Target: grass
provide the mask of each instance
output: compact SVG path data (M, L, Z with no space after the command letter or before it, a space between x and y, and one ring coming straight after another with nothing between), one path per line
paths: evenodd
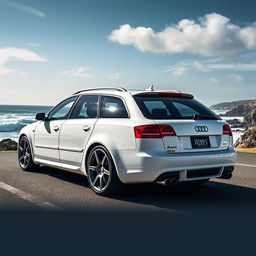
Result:
M251 153L256 153L256 148L240 148L238 147L234 149L238 152Z

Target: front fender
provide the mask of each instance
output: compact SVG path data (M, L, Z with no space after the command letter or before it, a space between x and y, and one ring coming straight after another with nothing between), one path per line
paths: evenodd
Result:
M18 144L19 145L20 138L23 136L26 136L28 139L30 145L31 151L33 158L34 160L34 132L36 127L40 122L41 121L37 122L36 122L28 125L24 127L20 130Z

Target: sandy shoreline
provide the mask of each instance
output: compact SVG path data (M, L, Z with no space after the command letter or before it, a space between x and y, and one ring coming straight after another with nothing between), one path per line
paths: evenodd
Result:
M256 153L256 148L235 148L235 149L237 152L248 153Z
M0 150L0 154L2 152L17 152L17 150L4 150L6 151Z

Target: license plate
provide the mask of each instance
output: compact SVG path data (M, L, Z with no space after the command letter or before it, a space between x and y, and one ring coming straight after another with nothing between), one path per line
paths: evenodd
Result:
M207 136L202 136L198 137L190 137L191 141L192 148L209 148L211 147L209 137Z

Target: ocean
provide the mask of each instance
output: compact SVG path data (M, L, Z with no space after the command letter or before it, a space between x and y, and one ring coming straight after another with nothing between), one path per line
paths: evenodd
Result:
M232 129L233 137L233 142L235 143L238 139L244 132L245 131L244 128L230 128ZM234 119L238 119L242 124L244 117L242 116L236 116L228 117L222 116L221 118L225 121ZM217 115L224 114L230 110L213 110Z
M16 141L18 140L19 131L25 126L31 123L35 122L35 114L39 112L43 112L45 113L49 111L53 106L43 106L21 105L0 105L0 140L10 138ZM243 134L244 130L241 128L237 129L233 129L234 142ZM243 117L222 117L223 120L237 119L243 122ZM217 114L225 114L228 110L222 111L224 110L213 110Z
M51 108L51 106L41 106L21 105L0 105L0 140L7 138L10 138L16 141L17 141L20 129L31 123L35 122L35 114L39 112L48 112Z

